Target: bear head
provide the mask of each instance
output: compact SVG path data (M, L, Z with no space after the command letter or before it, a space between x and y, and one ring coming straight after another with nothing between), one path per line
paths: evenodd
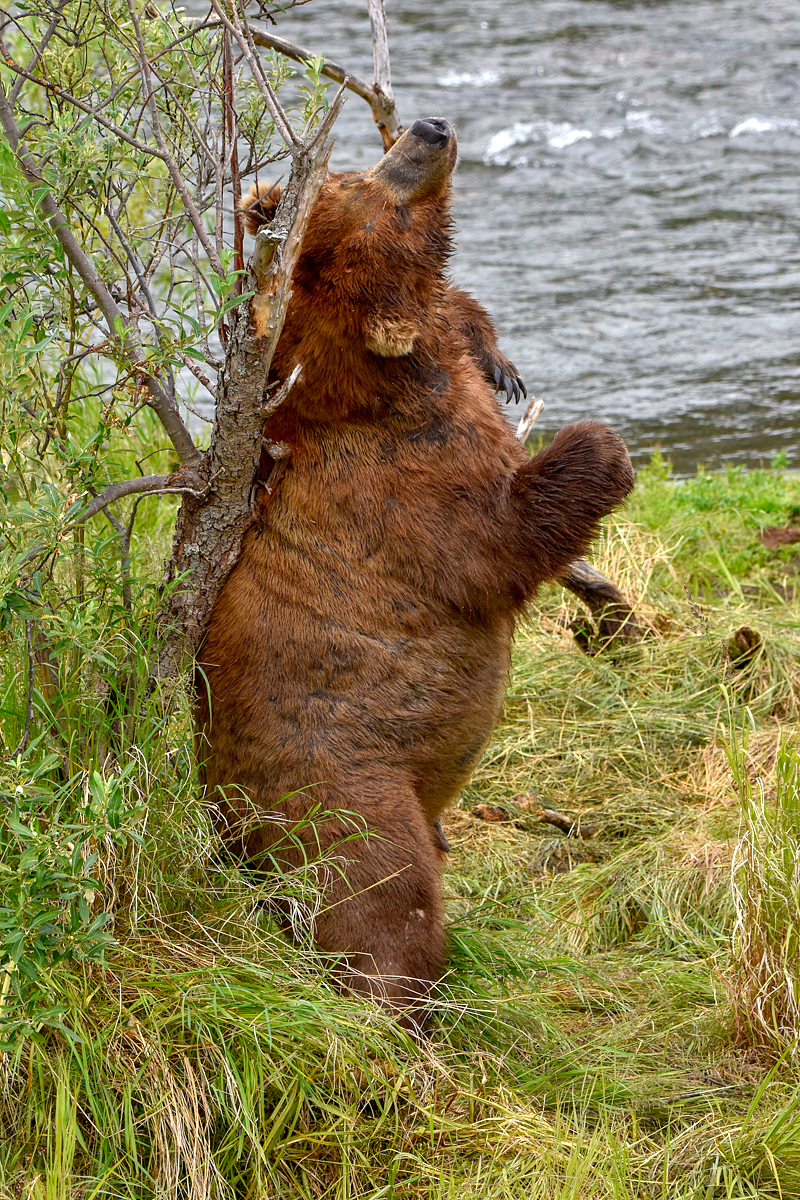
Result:
M344 344L358 342L375 355L388 358L407 356L430 327L431 315L442 302L446 284L444 270L451 250L450 179L457 157L457 139L449 123L439 117L415 121L373 169L363 173L330 174L323 185L306 228L301 253L292 281L294 311L303 308L307 319L312 311L317 333L324 329L330 339ZM255 184L241 200L247 230L254 234L274 217L281 194L280 187Z

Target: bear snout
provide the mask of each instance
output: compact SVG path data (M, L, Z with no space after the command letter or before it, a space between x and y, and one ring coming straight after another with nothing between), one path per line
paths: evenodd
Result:
M443 192L455 165L457 157L457 139L453 127L444 118L425 118L415 122L411 128L405 131L395 144L369 173L367 177L386 185L396 203L406 205Z
M439 149L445 146L449 140L452 133L452 128L446 120L439 118L428 118L416 121L409 130L410 135L417 137Z

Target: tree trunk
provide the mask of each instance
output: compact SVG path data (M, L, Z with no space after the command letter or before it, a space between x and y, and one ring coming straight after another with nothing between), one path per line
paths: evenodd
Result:
M266 380L291 295L291 279L308 217L326 176L332 140L315 153L312 149L295 155L290 179L270 228L259 232L245 283L245 291L254 293L252 299L234 309L224 368L220 374L211 444L203 469L207 490L204 496L184 494L165 580L167 587L182 575L187 577L169 592L160 618L163 636L156 672L162 679L176 673L185 659L197 651L224 582L238 558L243 536L252 520L251 492L261 452L262 433L266 418L288 391L287 385L271 398L265 395ZM332 120L339 105L333 105L328 115Z

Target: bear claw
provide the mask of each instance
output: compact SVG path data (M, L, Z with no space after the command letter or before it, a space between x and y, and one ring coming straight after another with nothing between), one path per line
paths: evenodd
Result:
M521 378L515 374L507 374L499 364L495 363L492 369L492 374L497 391L506 391L506 403L513 401L517 404L522 397L527 398L527 390ZM513 372L513 364L506 363L510 368Z
M527 397L527 391L520 377L504 375L502 381L502 388L506 391L506 403L513 401L517 404L522 397Z

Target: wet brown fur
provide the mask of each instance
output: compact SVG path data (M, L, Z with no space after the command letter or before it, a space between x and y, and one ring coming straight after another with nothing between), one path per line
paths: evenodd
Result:
M264 502L214 610L200 661L207 683L199 689L198 716L206 782L235 852L266 868L334 855L313 929L317 946L341 956L341 972L349 984L399 1010L422 1002L446 963L439 875L442 842L433 824L469 778L501 710L514 623L538 586L584 552L602 517L624 498L634 481L624 445L612 431L593 422L568 427L532 461L514 437L489 384L500 357L490 319L472 298L448 285L444 272L450 247L449 161L394 179L388 154L386 173L329 176L313 211L293 281L293 297L271 370L276 381L302 363L300 379L264 431L267 439L288 444L292 452L278 491ZM273 214L278 195L255 188L245 200L251 233ZM365 835L347 841L354 819ZM314 809L326 815L303 824ZM263 478L272 464L265 452Z

